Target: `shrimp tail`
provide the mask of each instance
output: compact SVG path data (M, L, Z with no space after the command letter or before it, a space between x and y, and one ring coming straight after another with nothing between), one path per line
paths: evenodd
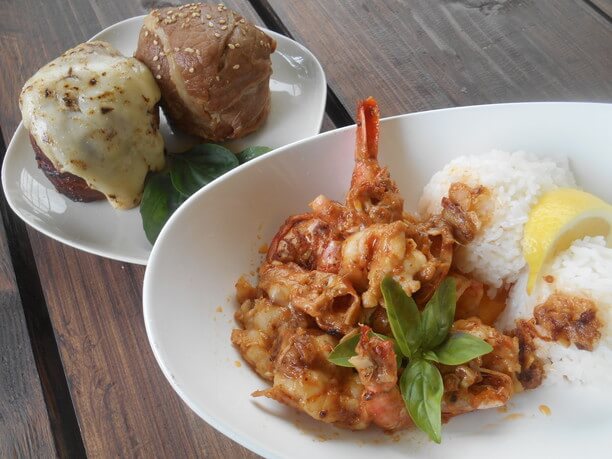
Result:
M356 146L355 157L356 161L361 161L369 159L376 160L378 155L379 129L380 112L376 101L373 97L369 97L359 102L357 112L357 125Z

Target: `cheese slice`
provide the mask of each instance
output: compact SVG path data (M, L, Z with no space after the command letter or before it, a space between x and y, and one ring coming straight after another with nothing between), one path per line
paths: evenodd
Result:
M77 46L43 67L26 82L19 99L24 124L42 151L60 172L69 172L84 179L90 187L103 193L115 208L125 209L137 206L141 198L146 175L149 170L161 170L164 166L164 143L157 125L160 91L149 69L137 59L125 57L106 42L89 42Z

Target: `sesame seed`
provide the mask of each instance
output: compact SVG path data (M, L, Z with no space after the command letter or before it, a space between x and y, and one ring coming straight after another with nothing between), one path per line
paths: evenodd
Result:
M149 33L148 29L147 32L146 30L144 36L147 37L148 37Z
M239 22L243 24L246 22L244 18L241 18Z
M189 47L187 47L183 50L185 50L185 52L189 53L193 53L194 51L194 49Z
M194 73L194 68L192 67L190 68L189 69L189 73Z
M224 19L220 19L219 22L221 24L225 24L226 22L226 20Z
M260 45L264 45L264 44L263 40L260 40Z
M240 66L241 65L237 64L232 67L235 71L236 70L240 68Z
M161 75L157 74L159 75L156 75L156 79L159 80L161 79Z
M224 24L221 28L221 30L226 30L227 28L226 24L225 26Z
M215 77L217 81L220 81L220 77L218 75Z
M196 49L196 53L199 57L200 55L200 50L198 49Z
M216 32L214 34L215 37L219 38L220 36L220 34Z
M157 65L156 69L159 70L161 69L161 65Z
M234 45L230 43L229 45L228 43L228 47L231 49L233 49L236 47Z
M156 40L154 40L153 43L154 45L158 45L158 41Z
M240 43L236 43L235 46L237 48L241 47L240 46Z
M223 8L220 6L218 6L217 9L220 13L221 12L223 11Z
M208 20L212 19L212 16L210 14L206 14L206 19L210 19Z
M212 28L213 26L214 28L214 23L211 21L209 21L208 24L208 26Z
M159 55L158 57L157 55L153 57L153 61L157 61L159 59Z

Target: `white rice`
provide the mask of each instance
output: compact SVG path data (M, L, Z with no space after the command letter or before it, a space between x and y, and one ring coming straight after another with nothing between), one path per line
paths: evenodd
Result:
M543 384L556 384L564 380L583 383L612 384L612 248L607 248L604 238L600 236L576 241L565 251L557 256L551 265L544 268L542 277L550 274L555 280L550 284L541 280L537 283L531 296L527 295L526 288L528 272L524 269L510 292L506 308L496 323L497 328L508 330L514 328L515 321L520 318L529 319L533 316L533 309L547 299L549 295L556 292L591 298L598 305L598 317L603 323L601 339L592 352L579 349L574 345L567 347L557 343L550 343L537 339L537 355L545 361L546 378Z
M565 160L561 165L549 159L539 158L521 151L511 153L494 150L487 154L458 157L434 175L424 189L419 204L419 212L423 215L430 215L440 211L442 197L447 196L449 187L454 182L461 182L473 187L481 184L490 190L493 204L491 219L473 242L455 251L455 264L459 269L491 287L497 288L516 281L519 273L525 265L521 244L524 225L527 221L529 210L543 192L559 187L575 187L575 180Z

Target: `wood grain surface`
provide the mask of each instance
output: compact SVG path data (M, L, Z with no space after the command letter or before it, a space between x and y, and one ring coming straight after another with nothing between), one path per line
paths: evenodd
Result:
M587 3L591 4L595 8L602 14L607 17L608 21L612 23L612 0L587 0Z
M111 261L75 250L54 241L33 230L28 230L50 317L53 325L87 455L91 457L251 457L256 456L218 433L193 413L176 395L157 366L148 344L142 316L142 282L145 268ZM120 20L146 12L146 8L138 1L114 1L110 2L25 0L13 2L0 26L0 67L16 69L2 77L0 122L7 142L20 120L17 103L17 96L25 80L41 66L65 50L87 39L102 29ZM227 5L238 10L251 20L258 21L256 14L247 2L228 0ZM30 12L44 10L62 14L34 15ZM29 421L21 424L25 428L34 428L36 424ZM154 2L145 2L148 7L154 6Z
M9 250L6 232L4 226L0 226L0 400L0 457L49 457L55 455L56 450L40 381L33 354L26 322ZM9 211L3 196L1 206L3 221L7 218ZM5 145L0 145L3 151Z
M290 34L311 49L324 65L330 90L324 129L351 122L356 100L370 94L378 98L385 116L411 111L460 105L527 100L583 100L612 101L612 34L608 0L492 0L332 1L322 0L238 0L225 2L253 21ZM90 457L202 457L227 458L256 456L210 428L184 405L163 377L149 348L142 317L142 282L145 268L95 257L55 242L34 230L15 229L8 232L13 239L25 238L17 284L34 289L28 303L46 310L59 353L56 371L65 374L68 400L62 399L62 391L45 393L38 375L48 373L33 356L44 354L28 344L28 330L33 328L20 303L4 235L0 227L0 354L0 456L78 456L79 443L57 447L57 438L70 444L71 432L82 436L81 446ZM179 4L185 2L144 0L4 0L0 22L0 126L7 143L20 120L16 97L26 79L49 60L117 21L145 12L147 8ZM48 405L59 399L61 409L72 410L79 427L53 433L62 420L50 419L47 413L58 413Z
M612 29L608 21L582 1L572 0L543 1L535 0L486 0L438 1L422 0L371 2L364 1L330 2L326 0L264 0L298 41L306 44L320 60L327 73L330 86L342 103L352 111L357 99L372 95L378 99L383 116L451 106L521 101L566 100L612 101Z

